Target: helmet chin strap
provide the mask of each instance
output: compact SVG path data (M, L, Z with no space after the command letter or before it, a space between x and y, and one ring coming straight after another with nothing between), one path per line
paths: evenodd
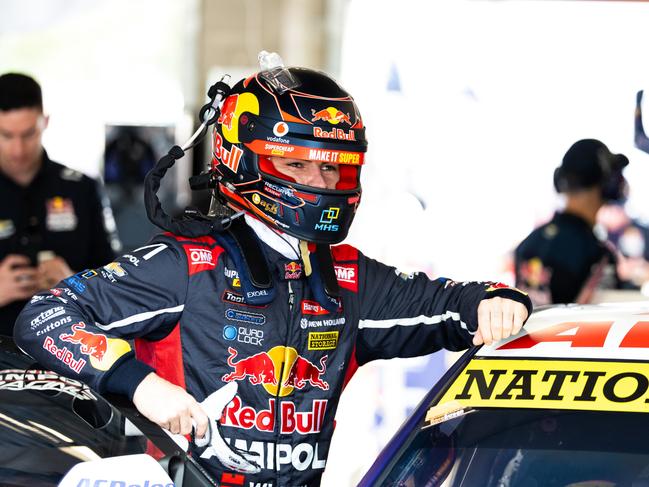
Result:
M314 253L309 252L307 241L300 240L300 254L305 267L305 273L310 280L312 275L319 272L320 276L319 280L324 286L324 293L328 298L326 299L330 301L329 297L338 298L340 295L340 291L334 268L329 246L324 244L316 244ZM316 257L312 265L312 255Z

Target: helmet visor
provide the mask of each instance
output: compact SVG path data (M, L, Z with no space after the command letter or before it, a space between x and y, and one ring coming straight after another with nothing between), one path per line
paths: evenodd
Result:
M307 163L317 165L311 170L316 172L316 176L317 180L320 184L312 186L317 188L341 191L350 190L356 190L360 189L360 166L347 164L333 164L321 163L317 161L306 161ZM291 157L286 158L274 157L270 157L261 155L257 158L260 172L278 179L288 182L306 186L313 185L307 180L301 179L300 171L293 171L287 164L294 160L297 164L302 160ZM327 170L322 170L324 166Z

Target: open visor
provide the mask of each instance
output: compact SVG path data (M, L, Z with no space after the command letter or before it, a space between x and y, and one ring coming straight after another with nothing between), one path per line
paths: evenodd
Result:
M336 164L339 171L339 179L334 190L356 190L360 188L360 165ZM258 158L258 164L260 172L272 176L281 180L296 183L294 179L287 175L277 170L268 156L259 155ZM283 156L292 158L294 156Z
M358 166L364 164L364 154L367 149L367 142L365 138L365 128L342 128L331 124L327 126L302 123L280 121L258 116L245 111L239 118L239 138L242 143L256 154L264 156L278 156L336 164Z

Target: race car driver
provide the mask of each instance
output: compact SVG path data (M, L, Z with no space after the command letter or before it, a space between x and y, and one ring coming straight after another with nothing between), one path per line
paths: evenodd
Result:
M213 135L213 159L210 173L216 203L245 216L230 215L230 225L223 231L192 237L168 233L100 268L79 273L31 299L16 323L16 340L20 347L51 369L82 380L97 390L128 394L142 414L173 433L188 434L195 427L196 439L210 433L208 446L191 445L192 453L221 484L282 486L319 485L333 431L333 420L340 394L357 367L376 359L420 356L443 348L458 350L517 334L532 309L527 295L498 283L430 280L423 274L407 275L367 257L349 245L329 246L344 240L361 197L360 174L367 145L362 120L353 98L327 75L309 69L275 67L237 82L224 102ZM127 339L136 339L135 355Z

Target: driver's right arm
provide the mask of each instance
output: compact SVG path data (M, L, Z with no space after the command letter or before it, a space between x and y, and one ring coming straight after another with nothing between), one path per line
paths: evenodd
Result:
M186 256L181 246L169 237L160 236L147 245L133 251L100 268L81 272L58 283L56 287L34 296L16 320L14 334L17 345L45 366L63 375L83 381L99 392L123 393L133 400L136 389L154 370L148 365L137 360L128 339L143 337L150 340L158 340L166 336L177 324L183 311L186 298L188 277Z

